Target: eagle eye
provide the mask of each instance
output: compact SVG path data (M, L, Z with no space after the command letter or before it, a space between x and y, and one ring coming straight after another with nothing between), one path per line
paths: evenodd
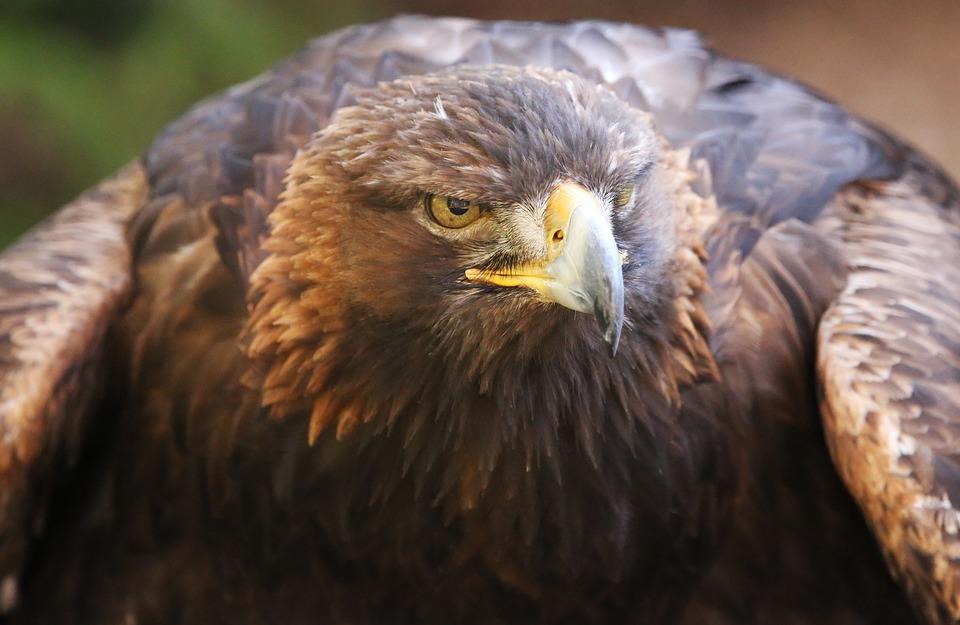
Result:
M633 199L635 190L635 184L629 183L621 187L614 199L614 207L622 208L630 204Z
M428 194L424 200L426 209L432 220L444 227L453 229L465 227L478 219L481 213L481 204L458 198Z

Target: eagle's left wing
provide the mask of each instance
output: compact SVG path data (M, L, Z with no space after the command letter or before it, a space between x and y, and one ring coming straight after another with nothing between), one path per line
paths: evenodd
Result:
M818 371L822 392L822 409L826 436L838 471L857 501L880 544L892 572L930 623L960 623L960 201L957 189L946 178L917 161L896 181L853 184L837 197L823 224L846 253L850 269L847 285L822 320L818 339Z

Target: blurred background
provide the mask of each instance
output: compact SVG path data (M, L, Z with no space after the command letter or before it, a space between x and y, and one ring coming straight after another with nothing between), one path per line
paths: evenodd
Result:
M960 178L960 126L956 121L960 92L960 0L803 0L600 0L589 2L565 0L0 0L0 249L29 226L142 151L157 132L199 98L255 75L314 36L348 24L405 12L482 17L555 20L592 17L696 28L722 52L767 66L805 81L848 107L896 132L939 160L955 177Z

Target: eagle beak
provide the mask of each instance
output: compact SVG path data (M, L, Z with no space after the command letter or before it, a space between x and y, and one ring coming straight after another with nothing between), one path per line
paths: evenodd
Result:
M469 268L465 273L467 279L507 287L526 287L534 290L544 299L577 311L593 314L610 349L611 356L615 355L622 329L624 310L624 291L622 271L622 257L615 242L609 220L598 196L577 183L567 182L559 185L552 191L547 201L544 225L547 252L545 258L504 271L492 272Z

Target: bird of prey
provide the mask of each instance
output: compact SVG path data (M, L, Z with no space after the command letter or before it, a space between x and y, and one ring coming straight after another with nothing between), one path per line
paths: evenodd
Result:
M641 623L666 625L955 623L960 617L960 218L957 186L916 150L794 82L711 52L693 32L600 22L549 24L402 17L334 32L257 78L200 103L161 134L145 154L38 226L0 257L0 606L6 623L121 624Z

